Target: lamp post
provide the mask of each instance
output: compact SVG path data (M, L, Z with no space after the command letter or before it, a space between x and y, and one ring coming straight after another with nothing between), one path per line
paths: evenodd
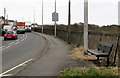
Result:
M42 1L42 34L43 32L43 0Z
M4 8L4 25L6 23L5 20L6 20L5 15L6 17L6 8Z
M34 16L33 14L34 21L34 25L35 23L35 7L34 10Z
M85 49L84 54L87 54L88 44L88 0L84 0L84 51Z
M118 24L120 27L120 0L118 3Z
M71 26L70 28L71 16L71 0L69 0L68 11L68 44L70 44L70 40L71 28L70 30Z
M55 34L54 34L56 38L56 18L55 20ZM56 0L55 1L55 14L56 12Z

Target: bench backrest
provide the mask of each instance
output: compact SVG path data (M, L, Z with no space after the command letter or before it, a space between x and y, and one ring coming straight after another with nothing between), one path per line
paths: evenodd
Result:
M99 42L97 47L99 51L102 51L104 53L108 53L108 56L112 50L113 44L109 43L101 42Z

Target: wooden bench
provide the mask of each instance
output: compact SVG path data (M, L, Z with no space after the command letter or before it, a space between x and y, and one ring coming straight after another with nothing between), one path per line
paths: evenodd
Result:
M112 51L113 44L109 43L101 42L99 42L97 46L97 50L88 49L87 51L93 55L96 55L97 59L97 61L98 59L100 63L100 61L99 57L107 57L107 66L109 66L109 58L110 54Z

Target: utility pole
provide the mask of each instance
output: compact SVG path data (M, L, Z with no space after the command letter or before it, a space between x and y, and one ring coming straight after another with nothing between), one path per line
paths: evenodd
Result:
M120 27L120 0L118 3L118 24Z
M4 8L4 23L5 25L5 21L6 17L5 19L6 13L6 8Z
M71 22L71 0L69 0L68 11L68 44L70 44L70 40L71 30L70 24Z
M42 34L43 32L43 0L42 1Z
M54 34L56 38L56 18L55 20L55 34ZM56 12L56 0L55 1L55 14Z
M88 0L84 0L84 51L85 49L84 54L87 54L88 44Z
M34 16L33 14L34 21L34 25L35 23L35 7L34 10Z
M6 20L8 25L8 13L7 15L7 19Z

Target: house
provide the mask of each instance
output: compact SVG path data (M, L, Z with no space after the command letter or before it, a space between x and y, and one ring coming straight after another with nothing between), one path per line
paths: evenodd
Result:
M11 26L15 26L16 25L16 21L12 20L8 20L7 23L7 24Z
M31 23L31 27L38 27L38 24L37 23L33 23L32 25Z
M0 18L0 29L1 29L4 23L5 18L2 16Z

